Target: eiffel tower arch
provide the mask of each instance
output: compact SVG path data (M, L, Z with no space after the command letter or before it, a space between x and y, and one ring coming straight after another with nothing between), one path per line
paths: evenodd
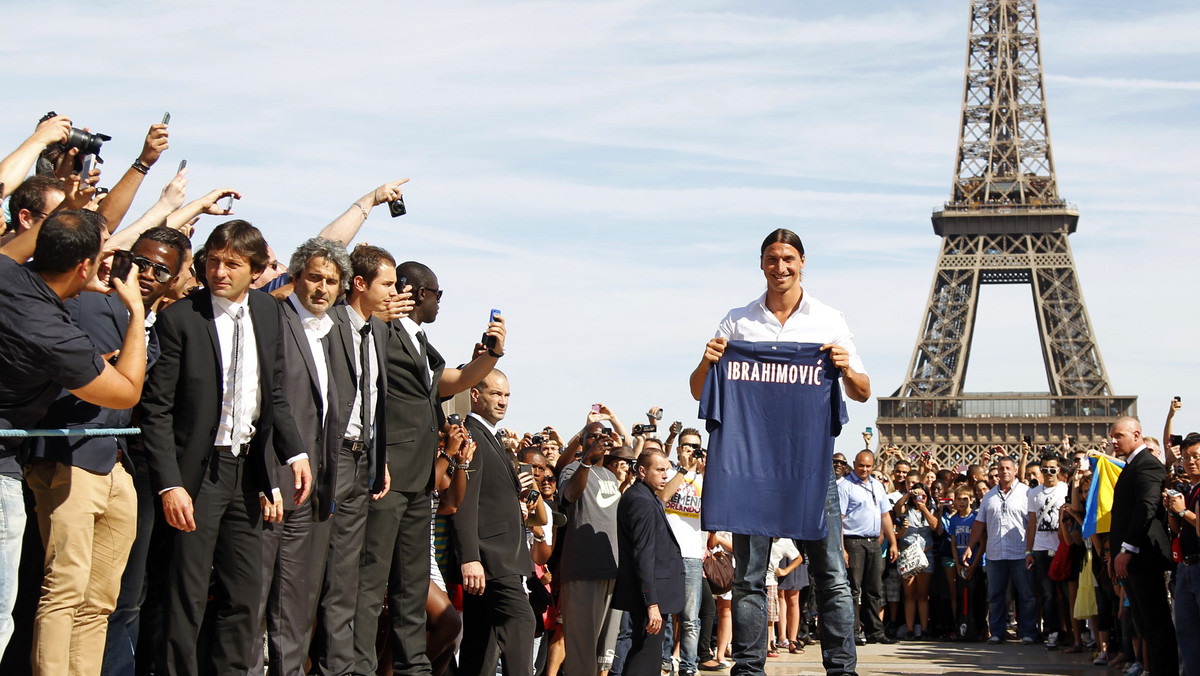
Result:
M879 397L877 423L880 447L895 443L906 457L931 450L944 467L975 462L983 450L998 443L1012 449L1027 435L1035 446L1060 443L1064 435L1090 446L1100 442L1117 416L1136 415L1136 397L1113 395L1086 308L1068 238L1077 228L1079 212L1059 196L1050 144L1041 65L1036 0L972 0L968 54L952 199L932 215L933 230L942 240L937 267L905 382L891 397ZM963 388L982 284L1024 284L1031 288L1048 385L1047 393L964 393Z

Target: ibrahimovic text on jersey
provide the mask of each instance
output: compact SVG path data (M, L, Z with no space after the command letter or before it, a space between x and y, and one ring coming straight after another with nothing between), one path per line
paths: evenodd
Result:
M825 504L831 474L834 439L848 419L840 388L840 373L818 343L729 341L721 360L708 373L701 398L699 416L705 419L710 438L701 513L703 530L813 540L826 537Z

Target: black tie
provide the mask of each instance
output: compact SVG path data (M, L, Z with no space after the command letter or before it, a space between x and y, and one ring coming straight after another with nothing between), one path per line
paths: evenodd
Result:
M428 345L426 336L422 330L417 331L417 338L419 345L419 355L420 357L422 370L426 376L426 382L431 384L429 379L429 375L427 351L427 347Z
M498 442L501 449L505 449L505 438L503 430L497 430L495 436Z
M371 431L369 415L370 397L369 399L371 378L370 371L370 351L372 346L371 327L368 321L360 331L361 336L359 353L360 369L359 390L360 404L360 422L362 430L359 439L365 444L369 444L371 440Z

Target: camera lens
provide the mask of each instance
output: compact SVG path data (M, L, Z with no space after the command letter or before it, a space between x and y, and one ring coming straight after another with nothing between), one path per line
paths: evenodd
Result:
M78 148L80 153L84 155L91 154L99 155L103 143L111 139L109 135L88 132L77 128L72 128L66 143L68 147Z

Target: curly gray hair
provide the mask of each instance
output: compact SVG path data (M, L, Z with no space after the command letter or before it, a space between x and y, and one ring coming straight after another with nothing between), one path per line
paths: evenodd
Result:
M347 291L353 276L353 270L348 252L341 243L326 238L316 237L308 240L301 244L292 255L289 263L288 272L293 279L298 278L312 258L323 258L331 262L338 268L340 275L340 288L343 294Z

